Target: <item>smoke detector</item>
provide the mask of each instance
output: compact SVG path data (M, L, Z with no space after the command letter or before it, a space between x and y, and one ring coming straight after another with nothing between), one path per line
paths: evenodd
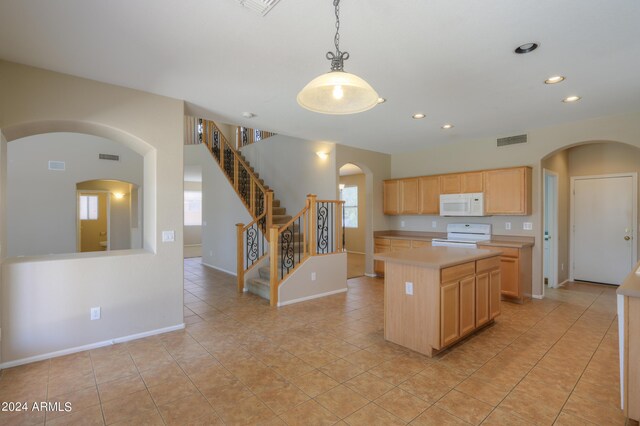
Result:
M241 5L263 16L265 16L280 0L237 0Z

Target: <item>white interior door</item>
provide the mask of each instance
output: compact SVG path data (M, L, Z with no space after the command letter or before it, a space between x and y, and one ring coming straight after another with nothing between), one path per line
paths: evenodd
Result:
M551 289L558 287L557 248L558 244L558 227L557 223L558 219L558 177L556 173L545 169L543 173L544 179L544 222L543 249L543 273L545 281Z
M573 245L573 279L619 285L632 268L635 262L634 238L635 204L635 176L626 175L624 176L596 177L573 178Z

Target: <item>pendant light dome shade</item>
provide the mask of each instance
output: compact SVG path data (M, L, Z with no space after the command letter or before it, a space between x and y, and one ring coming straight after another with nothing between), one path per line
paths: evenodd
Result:
M313 112L338 115L358 113L366 111L377 105L379 96L373 88L363 79L353 74L342 71L331 71L317 77L308 83L297 95L297 101L299 105Z

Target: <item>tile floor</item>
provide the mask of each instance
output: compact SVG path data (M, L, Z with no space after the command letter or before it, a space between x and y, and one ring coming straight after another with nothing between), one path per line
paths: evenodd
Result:
M469 424L502 425L552 424L565 425L625 425L625 420L618 406L619 378L614 288L584 284L571 284L566 289L547 291L547 298L519 305L502 302L502 314L494 325L433 360L383 341L383 281L364 277L350 281L348 293L272 310L265 301L250 294L237 295L233 277L199 265L199 259L186 259L185 264L185 330L5 370L0 378L0 401L32 401L72 402L73 412L29 412L25 414L0 413L0 424L54 424L204 425L208 424L315 425L347 424L352 425L465 425Z

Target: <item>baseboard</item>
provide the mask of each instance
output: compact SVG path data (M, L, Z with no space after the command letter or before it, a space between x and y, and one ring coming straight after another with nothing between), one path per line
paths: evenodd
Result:
M314 299L328 296L345 292L349 291L348 290L348 288L343 288L345 289L341 289L328 292L310 296L299 298L284 302L280 302L276 305L279 307L310 300Z
M211 268L221 271L234 276L237 276L237 272L232 272L216 266L204 262L200 262L204 265Z
M557 286L560 287L564 287L565 285L566 284L570 282L568 279L565 280Z
M85 345L39 355L29 357L0 364L0 369L4 369L30 363L80 352L99 348L125 342L174 331L180 330L185 328L185 324L182 323L177 325L149 331L112 339Z
M378 277L377 274L373 274L365 273L364 275L368 277L376 278Z
M534 299L536 299L540 300L544 299L544 296L542 295L532 295L531 297Z
M202 244L184 244L184 247L202 247Z
M356 251L352 251L346 250L348 254L349 253L358 254L364 255L367 253Z

